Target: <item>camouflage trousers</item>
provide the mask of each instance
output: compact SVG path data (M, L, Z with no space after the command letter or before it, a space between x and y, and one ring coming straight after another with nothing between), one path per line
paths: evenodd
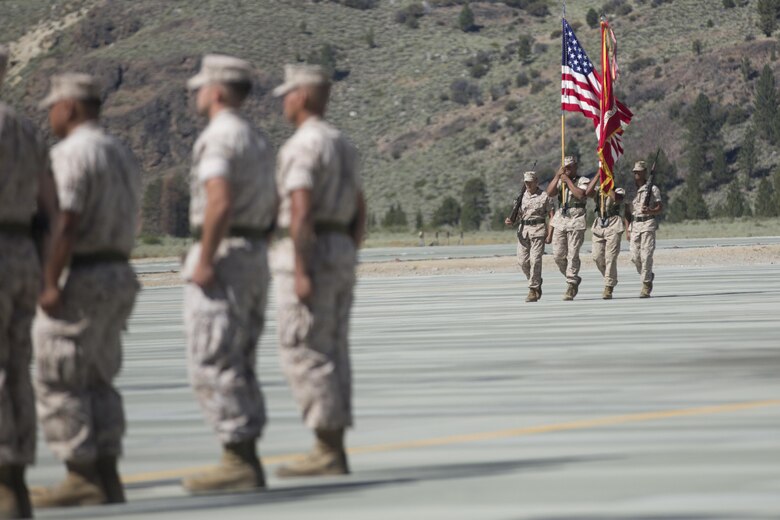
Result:
M527 235L518 239L517 250L517 258L522 270L529 282L529 288L539 288L542 284L542 260L545 249L545 237L534 238Z
M30 374L32 347L30 334L41 279L40 270L33 242L29 238L9 236L0 233L0 465L29 465L34 462L36 442L35 400Z
M618 284L618 278L617 265L621 242L622 237L622 233L613 233L603 236L599 236L594 232L592 236L592 256L595 263L605 280L605 286L614 287Z
M641 282L648 283L653 280L653 259L656 243L656 231L645 231L643 232L631 233L630 244L631 259L640 275Z
M293 395L302 410L305 425L312 429L334 430L349 427L353 424L351 391L352 383L348 335L355 280L356 250L351 238L339 233L318 238L312 257L311 275L313 286L313 294L309 302L303 303L296 297L292 261L292 245L289 239L276 246L273 257L275 286L277 291L280 356L283 370L292 389Z
M136 276L130 265L124 262L116 262L71 268L62 291L62 307L57 316L50 316L39 309L33 325L33 340L35 351L37 404L38 415L47 444L58 458L68 461L92 461L98 456L117 456L121 454L121 439L126 428L122 399L113 382L121 369L122 357L121 334L131 313L139 287Z
M240 442L261 437L266 420L264 400L255 370L257 345L263 330L269 280L268 256L266 241L251 241L239 238L225 239L218 252L215 265L217 282L205 291L191 282L184 289L184 320L188 349L188 368L191 385L208 424L212 427L223 444ZM200 256L200 248L197 244L188 254L187 265L194 266Z
M567 231L555 228L553 234L553 253L555 262L561 272L566 278L568 283L578 284L579 280L578 274L581 266L580 252L584 239L585 230L575 230Z

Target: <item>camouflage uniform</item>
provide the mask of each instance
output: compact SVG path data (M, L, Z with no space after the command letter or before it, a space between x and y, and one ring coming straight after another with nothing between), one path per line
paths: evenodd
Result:
M294 263L294 247L291 238L280 239L273 247L271 258L278 298L278 321L281 363L295 397L302 410L305 424L314 430L338 430L352 425L351 378L348 338L349 317L353 299L357 253L354 238L334 228L347 228L356 216L358 195L362 190L361 180L356 167L356 152L338 130L320 118L311 117L302 125L280 151L277 169L277 183L281 200L278 223L281 228L289 228L291 217L291 192L302 189L311 190L312 215L317 236L311 252L309 270L313 286L311 301L306 304L298 300L295 290Z
M553 201L543 190L537 190L537 194L532 194L526 191L523 196L521 208L521 220L527 223L521 223L518 229L518 237L517 254L518 262L529 282L529 288L534 289L540 288L542 284L542 258L544 253L547 230L545 222L547 216L554 208Z
M586 218L585 200L580 201L573 197L570 190L566 189L566 200L562 200L562 191L563 181L560 181L558 188L560 206L553 219L552 224L554 228L552 244L554 252L554 259L560 271L566 278L569 284L579 285L581 279L578 275L581 264L579 253L584 240L584 236L587 225ZM589 182L587 177L578 177L575 182L576 186L584 190L588 187ZM564 203L568 206L567 214L564 214Z
M57 456L67 461L93 461L99 456L118 456L121 452L121 438L125 429L122 399L112 382L121 368L121 333L131 312L139 286L134 272L126 260L133 246L139 205L140 177L136 162L128 150L94 123L84 123L51 150L51 159L61 210L80 214L71 264L62 292L62 312L55 317L39 312L33 325L36 365L36 383L39 417L46 441Z
M605 280L605 287L614 287L618 284L617 271L617 262L620 251L621 238L625 228L620 211L622 204L618 204L611 197L605 197L606 220L604 222L597 216L592 227L592 256L595 263Z
M39 175L48 169L48 159L46 150L30 123L20 117L7 105L0 103L0 156L2 163L0 174L0 466L13 465L29 465L34 462L36 433L35 402L30 376L32 349L30 332L41 280L40 266L29 228L36 206Z
M656 242L656 232L658 228L657 219L643 213L644 202L647 195L648 185L644 184L637 192L632 202L632 222L630 228L630 249L633 262L640 276L642 283L652 283L654 277L653 270L653 258ZM652 188L652 195L649 204L650 208L661 201L661 191L655 184Z
M189 371L191 383L208 423L212 426L223 444L235 443L260 437L266 421L264 402L255 371L256 346L263 329L269 274L266 239L275 218L276 200L272 152L267 142L235 110L223 110L213 118L195 144L191 177L191 200L190 225L196 231L203 223L206 205L205 181L220 177L227 179L232 197L229 235L222 240L214 260L216 285L206 291L192 282L185 286L184 319L188 345ZM183 271L185 279L189 278L200 257L200 244L196 243L189 252Z

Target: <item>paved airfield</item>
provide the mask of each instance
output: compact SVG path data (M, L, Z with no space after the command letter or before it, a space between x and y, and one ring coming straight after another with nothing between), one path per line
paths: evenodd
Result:
M271 419L261 446L272 491L260 494L187 497L178 485L178 478L218 460L218 442L204 424L187 385L181 319L181 287L144 289L126 337L125 364L119 383L126 401L129 429L122 469L129 486L129 505L39 512L38 518L265 518L372 519L528 519L543 520L778 519L780 510L780 265L718 268L658 268L654 299L639 301L637 274L624 271L613 302L601 301L602 281L586 255L583 287L575 303L560 301L565 285L559 274L547 271L542 302L523 304L526 290L520 274L446 275L361 279L352 328L357 427L349 436L353 476L281 482L273 477L274 466L309 448L312 439L302 425L278 366L273 297L258 363ZM61 478L62 470L41 443L38 464L30 473L31 484L50 484Z

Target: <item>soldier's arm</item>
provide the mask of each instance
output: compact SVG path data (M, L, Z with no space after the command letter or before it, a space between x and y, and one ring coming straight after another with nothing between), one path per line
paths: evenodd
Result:
M43 291L39 299L40 306L48 315L56 315L59 309L61 301L59 286L59 280L63 271L68 264L76 238L80 215L73 211L67 210L60 213L52 229L51 252L47 259L44 269L44 284Z
M595 196L595 195L597 191L597 184L599 179L599 175L595 175L591 180L588 185L585 191L585 196L588 197Z
M579 200L585 199L586 195L586 190L579 187L574 183L570 177L564 175L563 179L571 193L573 197Z
M313 290L308 268L314 236L313 219L311 209L311 189L297 189L291 192L291 210L290 233L294 245L295 267L295 290L299 300L305 302L309 300Z
M563 167L561 167L556 173L552 180L549 183L546 189L547 196L554 197L558 195L558 184L561 178L563 171Z
M214 282L214 256L229 227L232 202L230 187L228 180L223 177L214 177L206 181L204 186L206 194L206 207L202 227L201 248L199 262L190 280L204 289Z
M39 246L41 259L44 263L51 249L52 231L57 219L59 207L55 182L51 170L47 169L39 175L37 202L37 210L36 219L40 219L42 226Z

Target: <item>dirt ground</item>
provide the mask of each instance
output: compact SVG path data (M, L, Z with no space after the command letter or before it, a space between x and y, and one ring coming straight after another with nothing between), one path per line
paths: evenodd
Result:
M422 260L381 262L360 264L358 272L360 277L424 276L467 273L486 273L519 271L515 257L503 256L499 257L437 260ZM714 247L690 249L665 249L657 250L654 257L656 266L681 267L722 266L770 264L780 263L780 245L759 245L755 246ZM144 287L153 287L179 285L182 281L178 272L143 274L139 276ZM633 275L633 266L630 262L630 255L626 252L622 252L619 258L619 271L628 275ZM550 254L545 254L543 268L544 272L558 272ZM595 266L591 260L588 252L582 255L583 271L595 270Z

